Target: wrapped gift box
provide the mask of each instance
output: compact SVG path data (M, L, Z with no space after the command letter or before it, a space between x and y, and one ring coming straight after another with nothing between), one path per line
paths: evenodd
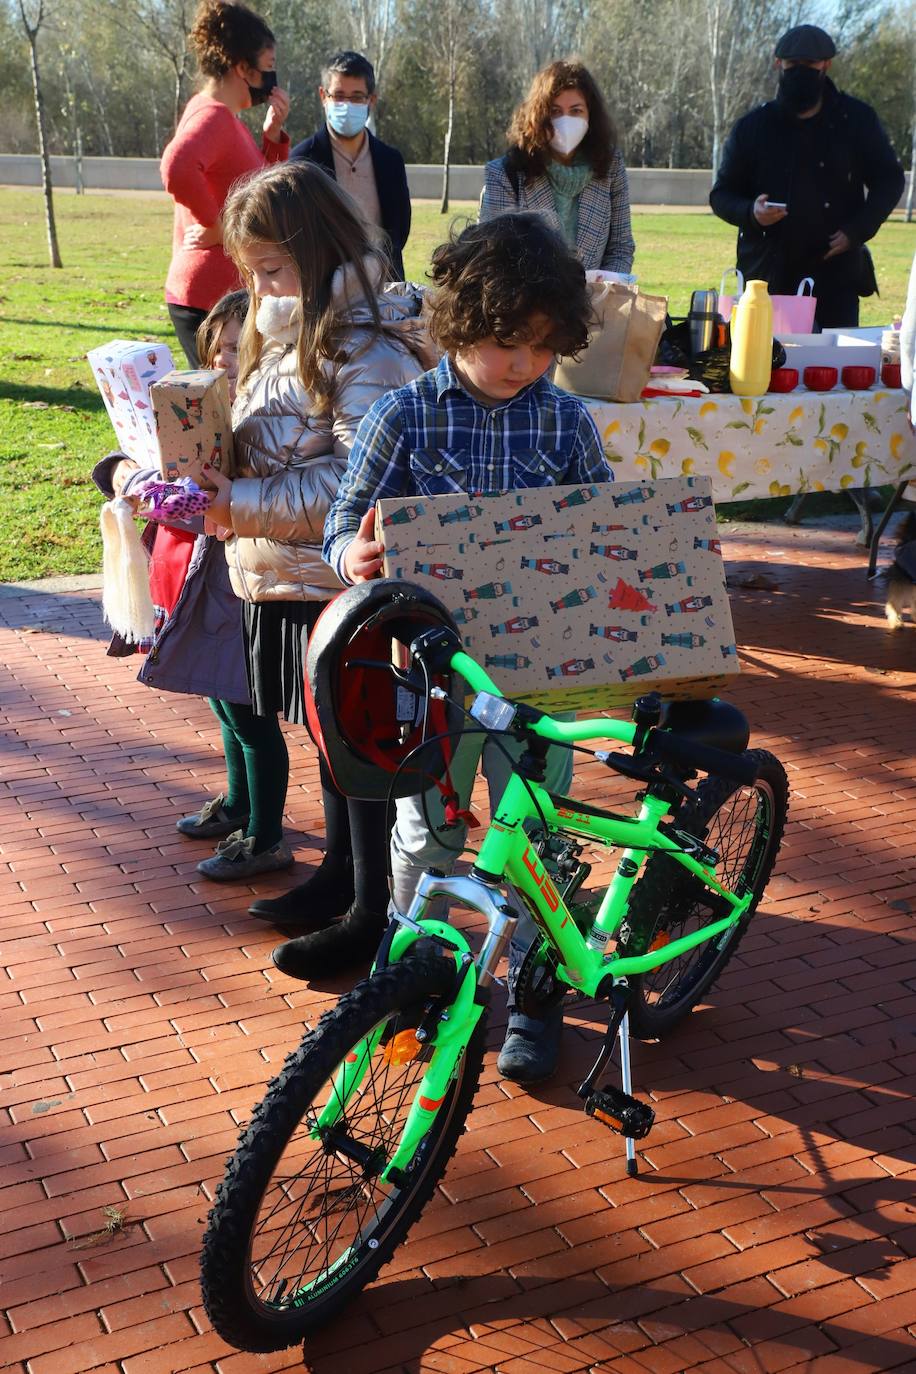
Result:
M87 357L115 431L121 450L142 465L159 464L159 451L150 397L150 386L174 368L171 351L163 344L123 340L115 340L88 352Z
M230 405L226 372L219 370L198 369L187 371L171 371L150 388L159 445L161 472L166 481L188 476L200 485L209 484L203 469L204 463L227 476L231 476L233 455Z
M376 503L377 536L385 545L384 575L420 584L435 594L456 617L467 648L507 694L552 709L597 709L623 705L655 687L669 697L694 698L715 694L739 669L709 477L682 477L639 483L533 488L514 493L392 499Z

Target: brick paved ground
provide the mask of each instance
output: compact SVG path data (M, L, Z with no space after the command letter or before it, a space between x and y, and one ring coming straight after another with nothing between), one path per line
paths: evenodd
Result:
M916 905L916 628L891 636L847 531L758 529L726 539L731 568L774 571L778 589L732 595L746 671L734 695L792 775L792 823L770 899L713 999L672 1043L637 1047L636 1078L659 1112L639 1180L626 1179L619 1142L577 1111L570 1090L591 1054L603 1017L589 1003L572 1012L558 1081L530 1096L497 1080L491 1053L472 1126L436 1200L378 1284L308 1351L308 1367L320 1373L622 1371L916 1370L916 960L912 938ZM96 592L32 593L0 599L3 856L0 1291L3 1367L35 1374L235 1374L302 1367L302 1352L263 1358L230 1352L210 1331L200 1308L196 1257L203 1219L225 1155L264 1082L338 989L295 986L271 970L272 933L245 915L249 889L208 886L193 870L205 847L176 838L173 821L221 783L214 725L204 704L139 687L129 664L105 658ZM314 757L297 746L288 813L302 873L321 843ZM606 777L595 764L578 779L583 795L607 792ZM101 1235L110 1206L124 1213L124 1230Z

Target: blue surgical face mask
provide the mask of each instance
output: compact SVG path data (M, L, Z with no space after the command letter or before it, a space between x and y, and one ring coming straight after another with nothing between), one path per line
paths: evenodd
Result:
M333 131L341 137L352 138L362 132L366 125L370 112L369 104L358 104L347 101L336 101L326 100L324 106L327 123Z

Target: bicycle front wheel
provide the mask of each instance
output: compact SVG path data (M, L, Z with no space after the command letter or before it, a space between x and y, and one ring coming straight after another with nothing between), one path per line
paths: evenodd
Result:
M788 784L784 768L772 754L758 750L749 752L759 765L758 780L750 787L738 786L722 778L708 777L698 786L695 799L683 806L677 817L678 828L696 836L720 855L715 874L723 887L739 896L751 893L753 898L743 918L717 939L709 940L651 971L631 978L630 1031L642 1040L660 1038L672 1031L713 985L736 950L769 881L782 838L788 808ZM692 933L718 919L721 913L710 908L710 890L675 860L660 852L650 855L643 875L634 887L617 948L622 956L640 955Z
M331 1318L377 1275L428 1202L456 1147L477 1087L484 1053L485 1013L480 1019L458 1064L446 1097L433 1124L396 1184L380 1177L399 1142L408 1113L434 1050L426 1047L405 1062L397 1047L417 1043L410 1035L398 1042L399 1035L416 1027L426 1005L450 995L455 965L448 959L423 954L402 961L360 983L307 1035L271 1085L244 1133L217 1192L204 1239L201 1261L202 1290L207 1314L220 1337L241 1350L276 1351L296 1343ZM364 1073L340 1111L340 1070L358 1056L367 1061ZM332 1128L320 1124L329 1103L338 1115Z

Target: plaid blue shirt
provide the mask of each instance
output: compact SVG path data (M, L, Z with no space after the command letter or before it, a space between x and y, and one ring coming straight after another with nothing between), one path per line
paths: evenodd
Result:
M543 377L506 402L488 407L473 398L461 384L447 354L436 368L376 401L359 424L342 484L325 522L323 556L342 578L342 558L366 511L376 500L417 495L435 496L466 492L491 493L552 485L584 485L612 480L596 427L584 404Z

